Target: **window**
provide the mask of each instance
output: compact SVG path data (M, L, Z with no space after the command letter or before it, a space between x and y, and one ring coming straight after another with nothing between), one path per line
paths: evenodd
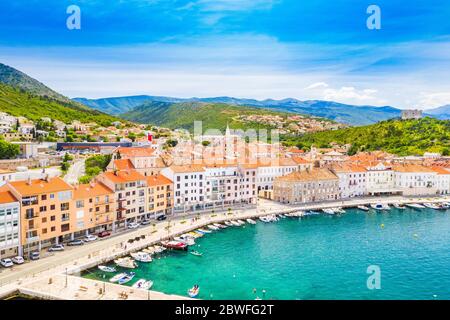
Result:
M41 212L46 212L47 211L47 207L45 206L41 206L39 210Z
M34 209L32 208L28 209L26 209L26 219L32 219L34 216Z
M83 208L84 206L84 201L82 200L77 200L76 203L76 208Z
M60 191L62 192L58 192L58 199L61 201L66 201L71 199L72 197L72 192L70 191Z
M51 228L51 232L55 232L56 228L54 226L52 227Z
M68 210L69 210L69 203L61 203L60 208L61 206L61 211Z
M70 228L70 224L64 224L62 225L61 226L61 232L64 232L69 231Z
M51 216L50 219L50 221L55 221L56 217L57 216Z
M47 195L42 195L41 198L41 200L45 201L46 199L47 201Z
M55 205L51 205L50 208L50 210L55 210Z

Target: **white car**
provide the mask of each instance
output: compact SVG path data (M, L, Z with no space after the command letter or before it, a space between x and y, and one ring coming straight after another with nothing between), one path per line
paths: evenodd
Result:
M89 234L90 235L87 235L84 239L85 242L91 242L97 240L98 238L97 236Z
M7 258L6 259L2 259L1 258L0 263L3 267L8 268L13 266L13 263L11 259Z
M17 264L19 265L24 263L24 258L21 256L17 256L12 258L13 263Z
M50 252L60 251L64 251L64 245L62 244L55 244L51 246L48 250Z
M134 229L138 228L140 224L135 222L131 222L133 223L128 224L128 229Z

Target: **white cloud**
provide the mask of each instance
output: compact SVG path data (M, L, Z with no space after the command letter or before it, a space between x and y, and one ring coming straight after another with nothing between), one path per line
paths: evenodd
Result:
M314 83L306 87L305 90L310 90L315 89L326 88L330 86L327 83L323 82L317 82L315 83Z
M376 96L378 90L374 89L368 89L358 90L354 87L350 86L344 86L338 89L328 88L323 91L323 99L346 103L350 103L359 104L363 103L366 104L372 103L373 104L381 104L385 102L384 100L380 99Z
M433 92L431 93L421 92L420 97L419 103L418 107L431 108L439 107L441 106L450 104L450 90L446 92Z

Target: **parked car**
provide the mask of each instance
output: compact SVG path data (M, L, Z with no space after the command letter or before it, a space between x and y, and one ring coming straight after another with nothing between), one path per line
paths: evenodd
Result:
M60 251L64 251L64 245L62 244L55 244L51 246L48 250L50 252Z
M100 231L102 232L98 233L98 237L101 238L107 237L111 235L112 234L108 231Z
M86 242L91 242L97 240L98 238L97 236L89 234L89 235L86 236L83 241Z
M135 222L131 222L133 223L128 224L127 228L130 229L134 229L138 228L140 224Z
M141 220L140 224L143 225L148 225L152 222L150 220L144 219L146 220Z
M13 266L13 263L11 259L7 258L3 259L2 260L1 258L0 263L3 267L8 268Z
M163 221L167 219L166 215L160 215L162 216L158 216L156 219L159 221Z
M12 263L18 264L19 264L19 265L24 263L24 258L21 256L15 256L17 257L13 257L11 260L14 262Z
M84 245L84 244L83 240L77 239L78 240L73 240L69 242L68 241L68 246L77 246Z
M37 251L33 252L31 252L29 256L30 260L39 260L40 258L40 253Z

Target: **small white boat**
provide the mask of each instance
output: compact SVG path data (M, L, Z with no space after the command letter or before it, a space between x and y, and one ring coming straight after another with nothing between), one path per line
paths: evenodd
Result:
M130 255L136 260L140 262L149 263L147 262L152 262L152 259L150 254L140 251L142 252L131 253Z
M233 226L241 226L241 224L240 224L236 221L230 221Z
M226 221L224 222L226 226L234 226L230 221Z
M191 232L189 232L188 235L193 237L194 238L198 238L203 236L204 234L199 232L193 231Z
M409 203L405 205L407 206L414 209L423 209L426 207L422 205L417 203Z
M334 215L336 213L333 209L327 208L329 209L322 209L323 212L330 215Z
M119 258L113 261L117 264L117 265L124 268L128 268L132 269L137 267L137 266L136 262L132 259L128 257L123 257L125 258Z
M208 225L207 227L212 230L215 231L219 230L220 228L216 226L212 225Z
M229 226L227 226L223 224L218 223L214 223L213 225L221 229L224 229L228 227Z
M188 235L182 235L178 237L175 237L174 240L178 241L183 242L188 245L191 246L191 245L195 245L195 241L193 237L191 237Z
M198 296L199 292L200 289L198 285L195 285L195 286L188 290L188 293L189 297L194 298Z
M212 232L212 231L206 229L200 228L195 231L205 234L213 233Z
M192 255L201 257L202 255L203 254L195 250L191 251L190 250L190 254L192 254Z
M164 252L166 249L167 248L160 246L156 245L154 246L153 247L153 252L157 254L160 253Z
M424 203L423 206L425 206L427 208L436 210L440 210L442 208L439 205L431 203Z
M135 276L135 273L133 272L131 272L127 274L123 277L119 279L117 283L120 285L127 283L132 280Z
M372 206L370 207L376 210L384 210L383 208L383 204L373 204L369 205Z
M241 220L237 220L237 222L241 225L245 225L245 221Z
M153 283L153 281L144 279L140 279L135 284L134 283L132 287L138 289L148 290L152 287Z
M362 206L358 206L357 208L363 211L369 211L370 210L367 206L361 205Z
M341 207L337 207L339 208L334 208L334 211L340 214L344 214L347 212Z
M399 210L405 210L406 208L405 206L395 203L393 204L394 208L395 208Z
M116 275L109 279L111 280L108 280L112 283L118 282L119 280L127 275L126 273L120 273Z
M263 216L264 217L259 217L259 220L265 223L269 223L270 221L268 218Z
M250 219L246 219L247 223L252 224L256 224L256 220L255 222L254 220L249 218Z
M111 272L116 272L116 269L113 267L111 267L100 265L99 264L98 269L104 272L113 273Z
M442 208L446 209L450 209L450 203L446 202L445 202L441 204Z

